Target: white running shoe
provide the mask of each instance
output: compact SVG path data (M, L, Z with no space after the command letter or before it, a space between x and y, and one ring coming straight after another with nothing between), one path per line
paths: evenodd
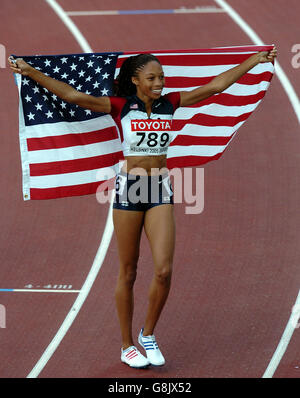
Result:
M131 346L124 350L121 347L121 361L134 368L145 368L149 366L150 364L149 360L143 355L138 350L135 346Z
M143 335L143 331L144 329L142 328L138 337L138 341L141 346L146 350L147 357L151 364L155 366L161 366L165 364L165 360L159 348L154 335L145 336Z

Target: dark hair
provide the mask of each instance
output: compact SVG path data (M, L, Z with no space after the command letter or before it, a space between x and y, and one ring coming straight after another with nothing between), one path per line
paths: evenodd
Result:
M128 57L123 63L120 69L119 75L115 81L114 88L114 95L124 97L134 95L136 92L136 86L132 82L132 77L137 75L138 71L142 69L146 64L152 61L156 61L160 64L159 60L155 56L151 54L139 54L139 55Z

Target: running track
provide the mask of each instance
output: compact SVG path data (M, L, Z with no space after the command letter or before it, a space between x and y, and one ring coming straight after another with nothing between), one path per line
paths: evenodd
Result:
M300 219L299 159L300 130L296 114L278 77L274 77L268 93L260 107L242 128L232 144L220 160L205 166L205 209L201 215L185 215L185 204L176 206L177 240L172 291L156 331L168 363L163 368L133 371L119 361L120 337L114 302L114 288L118 267L116 241L112 237L103 264L81 309L52 355L44 361L38 371L32 372L63 323L67 315L79 309L73 307L79 292L58 293L54 290L81 290L89 274L105 228L109 206L98 204L94 196L47 201L24 202L22 197L18 131L17 91L9 68L0 70L1 170L1 220L0 241L1 263L0 289L26 289L26 292L0 292L0 303L6 308L6 328L0 328L0 378L65 378L141 377L262 378L281 339L300 288L300 256L299 241ZM254 44L249 37L226 12L209 13L89 16L70 16L93 51L169 49ZM27 0L25 9L20 1L1 0L1 44L5 45L7 54L51 54L79 52L84 50L46 1ZM266 44L276 43L279 53L279 63L299 96L300 70L292 67L292 46L299 41L298 18L300 7L296 0L278 0L227 0L228 4L240 15ZM136 291L134 329L137 333L143 322L149 281L152 273L151 253L143 236ZM103 0L100 7L96 0L58 0L64 11L95 10L162 9L161 2L154 0L142 5L140 1ZM281 359L274 368L273 378L298 378L300 374L300 331L295 329ZM209 0L168 0L163 3L166 9L178 9L184 3L185 7L208 6L221 8L220 2ZM49 288L49 293L32 291ZM282 24L282 15L289 23Z

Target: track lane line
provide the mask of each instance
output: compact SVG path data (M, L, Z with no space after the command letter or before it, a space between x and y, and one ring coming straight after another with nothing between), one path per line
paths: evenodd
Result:
M262 377L263 378L272 378L286 350L295 329L296 315L294 311L292 313L279 343ZM264 45L263 41L243 18L224 0L214 0L218 5L224 9L233 20L249 37L255 45ZM295 90L287 76L276 59L275 64L275 71L289 99L298 120L299 125L300 123L300 102ZM293 308L300 306L300 290Z
M79 294L72 307L63 322L56 334L34 367L28 375L27 378L36 378L44 368L66 334L78 314L88 295L97 276L102 265L111 240L113 232L112 213L112 207L113 201L111 201L105 228L102 239L92 266Z
M94 52L85 38L76 25L67 14L62 7L58 4L56 0L45 0L48 4L55 12L62 21L70 31L84 52L90 53Z
M113 200L111 200L106 222L105 228L103 233L101 242L98 249L91 268L87 277L72 307L60 327L56 334L36 364L26 378L37 378L48 362L71 326L85 301L99 272L109 247L114 229L112 219L112 210ZM44 0L49 4L71 32L83 51L89 53L93 52L92 48L74 23L59 4L54 0Z
M198 6L199 7L189 8L183 7L175 9L150 9L128 10L105 10L83 11L66 11L66 14L70 16L96 16L117 15L142 15L165 14L184 14L207 13L222 13L227 12L220 8L205 6L202 7Z
M272 378L285 352L292 337L293 333L298 325L297 325L299 318L299 312L298 310L300 306L300 289L294 306L291 315L284 331L276 349L267 368L262 377L263 378Z
M81 291L79 290L58 289L13 289L15 288L9 289L2 288L1 287L0 292L15 292L42 293L78 293Z

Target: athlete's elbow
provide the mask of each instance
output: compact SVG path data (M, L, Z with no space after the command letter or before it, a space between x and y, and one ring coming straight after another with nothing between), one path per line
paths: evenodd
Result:
M77 91L74 89L70 90L68 90L65 94L63 99L67 102L71 104L77 104L77 106L80 99L80 98Z
M227 85L227 81L226 81L221 74L210 81L209 86L209 87L213 94L217 94L222 92L225 90Z
M223 92L224 90L224 88L223 87L219 87L219 86L215 88L214 93L214 94L218 94Z
M219 82L211 82L211 88L210 86L211 95L214 95L222 92L224 89L223 85Z

